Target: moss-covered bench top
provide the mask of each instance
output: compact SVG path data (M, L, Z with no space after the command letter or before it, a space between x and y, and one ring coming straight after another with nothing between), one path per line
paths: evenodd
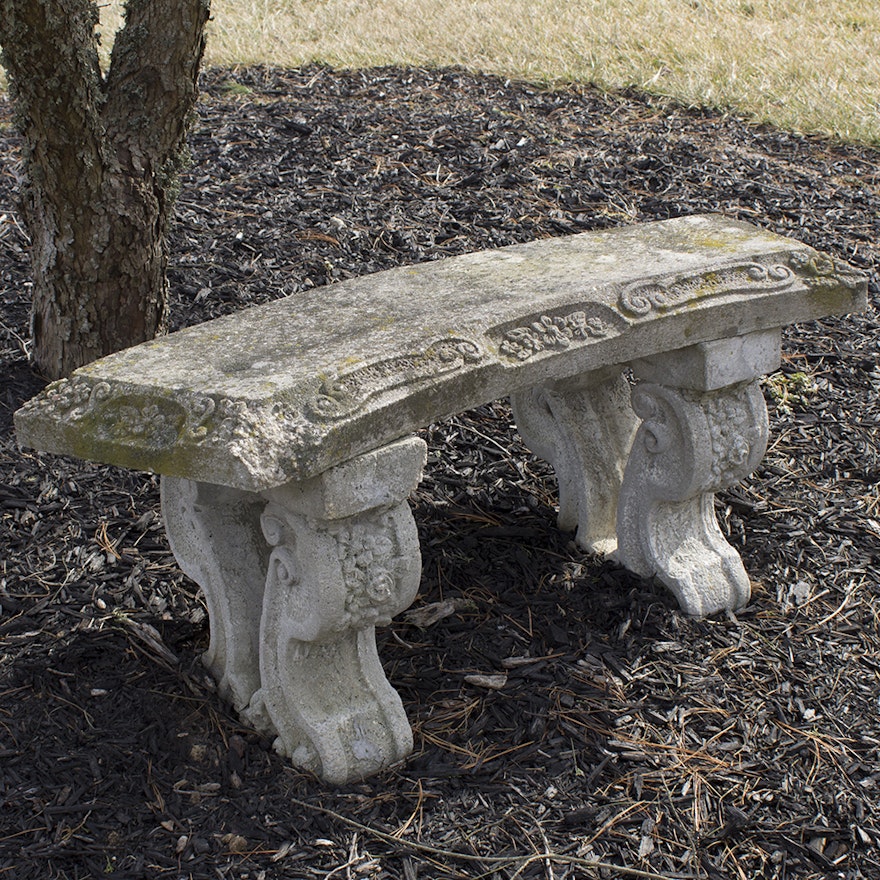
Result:
M100 360L55 383L15 415L21 445L255 492L314 475L361 452L382 446L436 420L522 388L702 342L736 336L864 307L865 280L802 244L719 216L696 216L541 241L405 267L340 282L189 328Z

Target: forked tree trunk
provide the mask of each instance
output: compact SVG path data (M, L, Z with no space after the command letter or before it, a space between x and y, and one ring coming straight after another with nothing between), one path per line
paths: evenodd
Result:
M14 105L25 140L26 182L22 199L24 218L32 240L34 363L47 378L57 378L98 357L151 338L164 329L167 312L167 235L188 123L197 95L197 78L204 47L204 29L209 13L209 0L128 0L124 26L117 35L107 76L99 70L95 31L97 8L93 0L0 0L0 41Z

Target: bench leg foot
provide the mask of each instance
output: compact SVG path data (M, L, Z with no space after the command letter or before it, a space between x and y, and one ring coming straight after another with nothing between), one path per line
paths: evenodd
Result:
M616 521L619 492L626 462L639 422L630 405L630 385L619 369L594 371L563 382L537 387L512 395L511 400L517 427L526 444L538 455L550 462L556 471L559 490L559 527L564 530L577 530L577 543L588 551L605 554L613 552L616 546Z
M750 596L750 582L737 552L725 541L714 514L714 492L730 486L750 474L759 464L767 445L767 411L758 382L752 381L709 391L695 391L646 382L633 388L633 408L644 420L637 434L623 480L618 518L618 559L623 565L641 576L656 576L673 591L685 613L700 616L744 605Z

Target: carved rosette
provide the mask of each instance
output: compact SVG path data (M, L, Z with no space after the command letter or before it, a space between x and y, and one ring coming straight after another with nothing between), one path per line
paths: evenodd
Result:
M618 515L618 557L624 565L642 576L658 576L675 594L688 614L703 615L743 605L750 596L750 583L738 554L725 540L715 518L713 493L743 479L757 467L767 446L767 410L757 382L748 382L709 392L695 392L644 382L633 390L633 408L644 421L638 431L624 477Z
M340 623L345 627L363 628L368 626L387 625L398 608L397 587L409 563L401 554L395 538L396 527L393 516L387 512L373 514L370 518L360 517L356 523L346 523L329 529L337 541L337 551L346 592L345 607Z
M227 470L233 478L267 471L266 447L284 446L284 460L278 463L279 478L307 463L312 446L321 439L321 430L294 407L282 402L266 403L225 398L179 389L144 389L125 383L109 383L82 376L59 381L24 406L18 416L23 425L30 420L51 427L58 440L48 446L89 458L125 464L136 454L138 466L163 472L191 471L193 462L204 464L206 470Z
M808 288L832 288L843 287L855 291L864 285L864 277L858 273L849 265L820 253L805 253L799 252L792 255L790 262L792 267Z
M613 333L614 327L602 316L588 313L584 310L577 310L563 315L538 315L528 323L506 330L499 346L499 352L512 359L525 361L544 351L562 350L592 340L605 338Z

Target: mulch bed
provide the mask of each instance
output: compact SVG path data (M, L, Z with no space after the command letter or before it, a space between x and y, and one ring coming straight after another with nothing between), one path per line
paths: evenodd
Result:
M661 588L581 552L554 525L554 476L522 445L503 400L427 429L430 466L412 501L425 557L422 590L411 612L379 633L380 652L415 728L416 751L407 762L365 782L330 790L280 759L220 701L199 660L209 633L198 589L178 571L160 525L156 477L16 450L10 414L42 385L27 364L28 244L14 207L20 146L0 101L0 547L0 878L403 878L880 878L880 452L878 448L878 245L880 241L880 152L777 131L631 93L604 95L585 87L551 91L457 71L384 70L344 73L313 67L296 71L208 71L173 235L173 318L176 328L261 302L361 273L535 238L698 212L719 211L798 238L870 273L872 309L866 314L789 329L783 369L765 383L773 439L755 477L718 499L718 518L754 579L753 601L738 614L688 620Z

